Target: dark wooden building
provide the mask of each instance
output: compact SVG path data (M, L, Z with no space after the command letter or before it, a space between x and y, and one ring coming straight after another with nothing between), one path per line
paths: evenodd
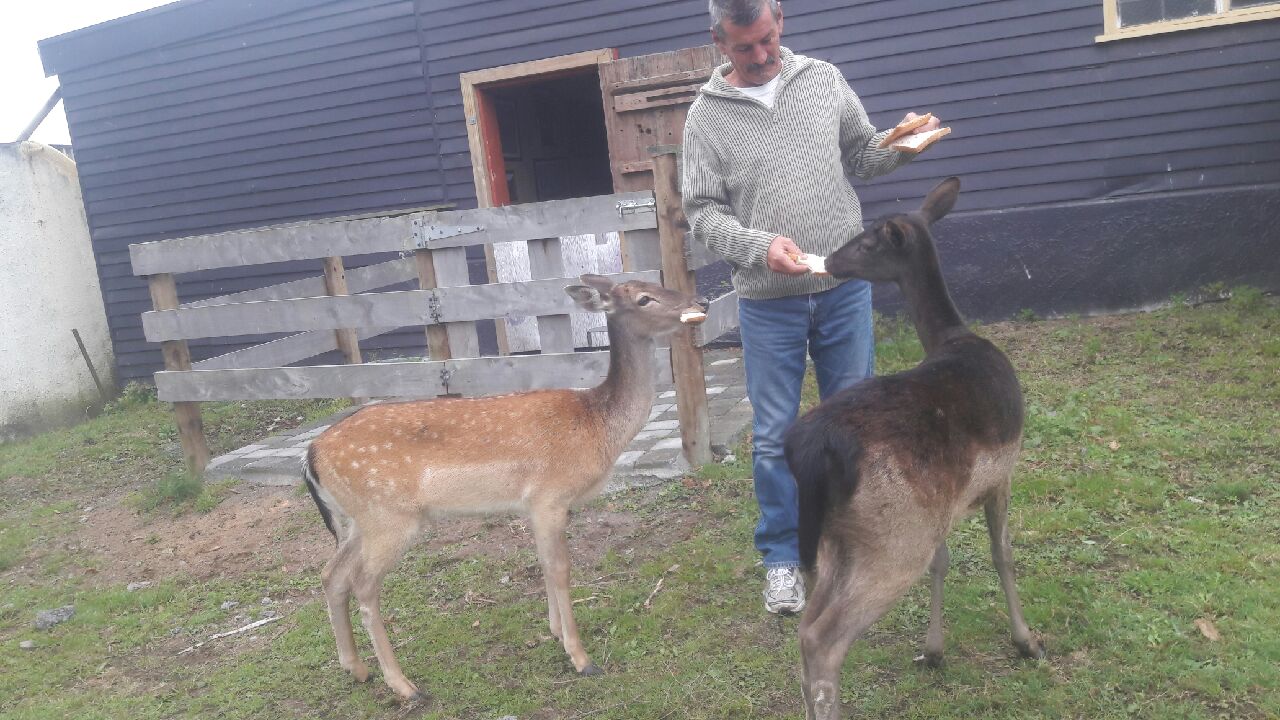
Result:
M1144 306L1214 281L1280 288L1280 20L1280 3L1239 0L1211 2L1191 21L1160 17L1162 4L1134 0L786 0L785 45L840 66L879 127L893 124L908 110L931 110L953 128L953 135L895 174L857 186L869 216L913 204L941 176L962 175L963 198L938 240L961 311L973 318L1000 318L1027 307L1041 314L1118 310ZM319 217L448 203L463 209L478 203L461 74L593 50L628 59L708 43L704 0L641 3L605 0L186 0L43 41L45 71L60 78L121 378L144 378L161 365L159 347L144 342L138 314L150 308L146 283L130 274L129 243ZM508 158L505 193L514 201L611 192L622 171L607 146L599 79L579 72L548 78L536 88L492 86L489 102L503 133L502 147L527 149ZM264 266L182 278L183 301L272 284L317 267ZM250 338L192 347L197 358L223 352ZM420 332L380 338L390 348L422 344Z

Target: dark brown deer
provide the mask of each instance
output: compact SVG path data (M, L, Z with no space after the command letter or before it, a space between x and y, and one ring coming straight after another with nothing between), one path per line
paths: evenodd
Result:
M455 514L518 512L529 515L546 586L550 632L561 640L577 671L585 676L601 673L582 646L572 612L566 526L570 508L599 493L620 454L647 421L655 397L655 339L706 317L694 298L650 283L632 282L616 285L603 276L583 275L583 285L565 288L581 308L606 314L610 348L609 373L601 385L588 390L547 390L476 399L449 398L371 405L337 423L312 441L305 464L305 480L324 520L340 545L321 575L341 666L363 683L370 673L357 653L349 613L349 597L354 594L386 683L406 700L421 697L418 688L403 675L389 643L379 609L382 579L431 520Z
M919 366L901 373L868 379L828 399L798 420L788 433L784 450L798 484L800 557L813 591L799 628L804 699L809 720L840 718L839 675L852 642L885 613L927 568L931 574L931 614L923 658L931 665L940 664L943 650L942 587L950 560L945 540L954 523L982 506L985 512L994 561L1008 605L1014 643L1024 657L1041 658L1045 652L1024 621L1015 583L1007 521L1011 474L1020 450L1023 424L1023 397L1012 365L993 344L967 330L953 304L941 273L929 227L953 208L961 183L950 177L931 191L919 211L881 219L826 259L826 269L837 277L897 282L927 356Z

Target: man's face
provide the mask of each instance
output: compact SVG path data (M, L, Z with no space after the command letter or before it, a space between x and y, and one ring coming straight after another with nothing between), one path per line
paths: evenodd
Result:
M722 23L722 35L717 37L713 31L713 39L720 50L730 61L738 78L751 85L762 85L773 79L781 69L781 59L779 54L780 38L783 27L783 17L775 17L766 4L755 22L747 26L737 25L727 18Z

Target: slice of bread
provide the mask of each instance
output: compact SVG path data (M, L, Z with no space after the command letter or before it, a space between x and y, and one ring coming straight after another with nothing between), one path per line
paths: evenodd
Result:
M927 113L910 120L905 120L897 125L880 143L878 147L882 149L888 147L901 138L909 134L917 128L927 123L932 117L932 113Z
M892 145L892 149L912 153L918 153L951 132L950 127L942 127L925 133L911 134L899 140Z

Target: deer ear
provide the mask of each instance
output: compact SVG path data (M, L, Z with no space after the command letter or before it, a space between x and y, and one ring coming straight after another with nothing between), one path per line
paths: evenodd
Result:
M565 287L565 291L581 309L593 312L607 312L612 305L607 295L602 295L596 288L579 285L574 285Z
M579 277L584 284L595 289L602 295L607 295L615 285L613 281L604 276L593 274L584 274Z
M906 229L900 224L892 220L885 222L884 229L887 236L895 248L901 249L905 241L907 233Z
M960 187L960 180L955 177L950 177L940 183L926 196L920 212L928 223L932 224L946 215L954 207Z

